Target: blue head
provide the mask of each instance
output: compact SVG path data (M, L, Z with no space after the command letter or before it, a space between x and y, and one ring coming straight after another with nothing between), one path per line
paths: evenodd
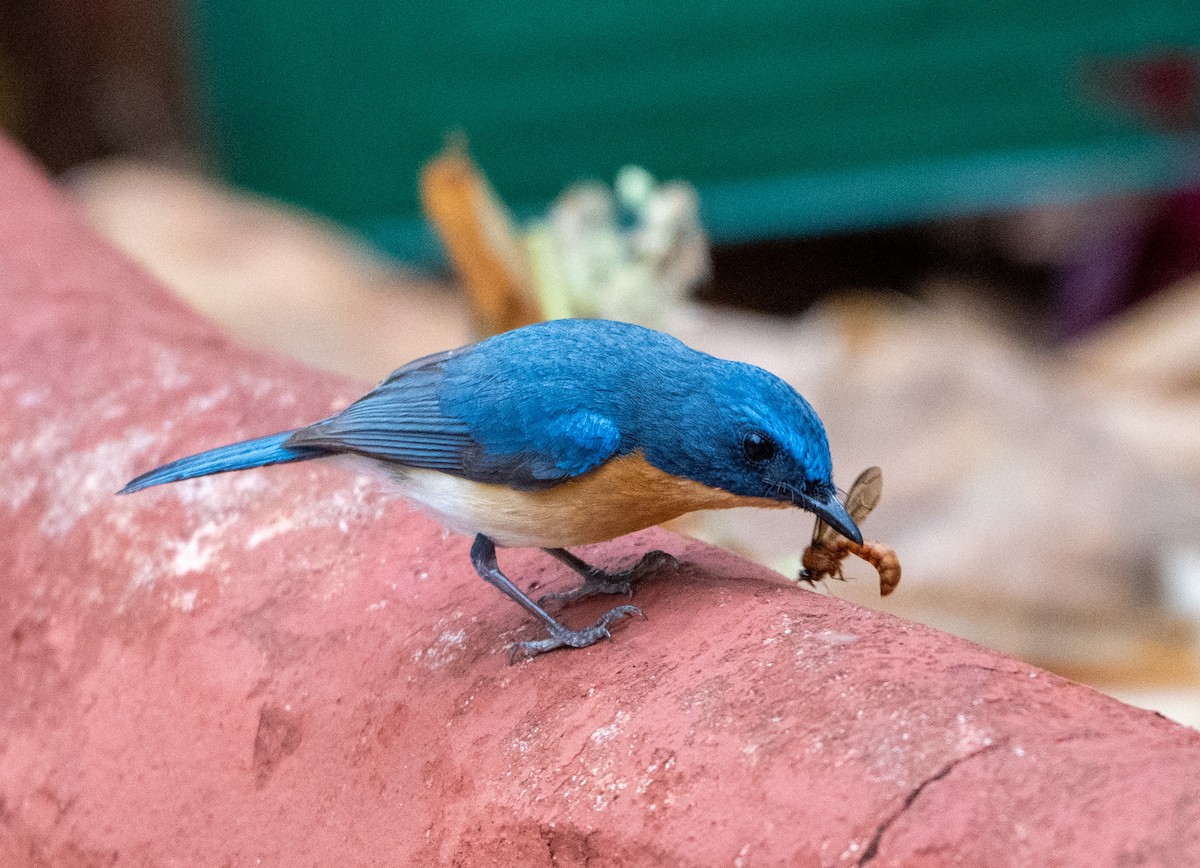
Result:
M658 371L653 388L668 390L669 401L646 399L638 423L638 445L649 462L664 471L742 496L764 498L792 504L812 512L846 537L861 543L861 533L837 497L832 478L830 451L824 427L813 408L798 392L778 377L755 366L714 358L691 350L685 364L689 377L679 371Z

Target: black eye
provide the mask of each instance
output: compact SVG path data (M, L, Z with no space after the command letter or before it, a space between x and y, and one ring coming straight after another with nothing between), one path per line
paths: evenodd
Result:
M777 447L773 440L763 433L752 430L744 436L742 442L742 451L749 462L758 463L769 461L776 455Z

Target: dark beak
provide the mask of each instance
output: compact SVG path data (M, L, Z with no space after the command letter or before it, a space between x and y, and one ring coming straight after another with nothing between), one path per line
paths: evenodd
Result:
M807 498L799 505L812 512L832 528L843 536L860 545L863 541L862 535L853 519L837 497L836 491L831 488L829 494L821 500Z

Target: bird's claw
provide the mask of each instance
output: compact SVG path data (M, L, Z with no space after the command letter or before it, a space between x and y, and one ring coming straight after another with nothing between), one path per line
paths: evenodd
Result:
M633 589L633 582L627 579L619 580L612 577L606 577L602 579L587 578L581 585L568 591L547 593L538 597L536 602L540 606L545 607L549 604L561 605L601 594L621 594L632 597Z
M645 554L637 564L626 570L614 572L595 570L587 575L583 583L575 588L564 592L548 593L540 596L537 600L538 605L543 607L552 602L560 605L603 594L621 594L632 597L634 584L646 576L667 569L675 570L679 568L679 561L668 553L658 549Z
M623 605L609 610L591 627L579 630L573 630L561 625L549 628L549 636L544 639L514 643L510 652L510 662L514 663L523 656L532 657L561 647L580 648L587 647L603 639L611 639L609 624L616 620L632 615L644 618L644 614L638 607L631 605Z

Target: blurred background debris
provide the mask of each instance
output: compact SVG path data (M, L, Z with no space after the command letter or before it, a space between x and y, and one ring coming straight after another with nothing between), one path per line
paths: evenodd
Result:
M469 297L477 336L487 336L531 324L544 319L532 268L524 246L505 205L499 201L487 180L469 158L463 138L457 137L423 167L420 180L424 211L435 228Z
M193 172L150 163L110 160L81 165L62 178L66 186L78 197L95 227L165 284L248 344L292 355L316 366L368 380L378 380L397 366L396 355L414 358L471 340L467 300L453 292L446 282L413 271L373 250L366 242L327 220L235 188Z
M459 136L421 169L422 205L470 299L477 336L484 337L543 320L570 317L604 317L661 328L686 301L688 294L710 276L709 248L700 223L696 191L683 181L659 185L646 170L629 165L619 170L613 190L597 181L574 184L550 205L546 217L520 229L466 150L465 141Z
M17 0L0 7L0 124L56 172L102 233L242 340L370 381L414 357L541 318L569 315L618 317L666 329L703 350L764 365L788 379L816 405L828 425L841 485L866 466L881 465L886 483L869 532L899 552L905 582L882 601L869 565L847 561L848 583L827 582L826 590L958 633L1200 726L1200 8L1168 0L960 2L770 3L582 6L568 18L546 3L403 7L379 0L330 5L258 0L204 2ZM738 511L691 516L683 528L794 575L812 525L802 514Z

